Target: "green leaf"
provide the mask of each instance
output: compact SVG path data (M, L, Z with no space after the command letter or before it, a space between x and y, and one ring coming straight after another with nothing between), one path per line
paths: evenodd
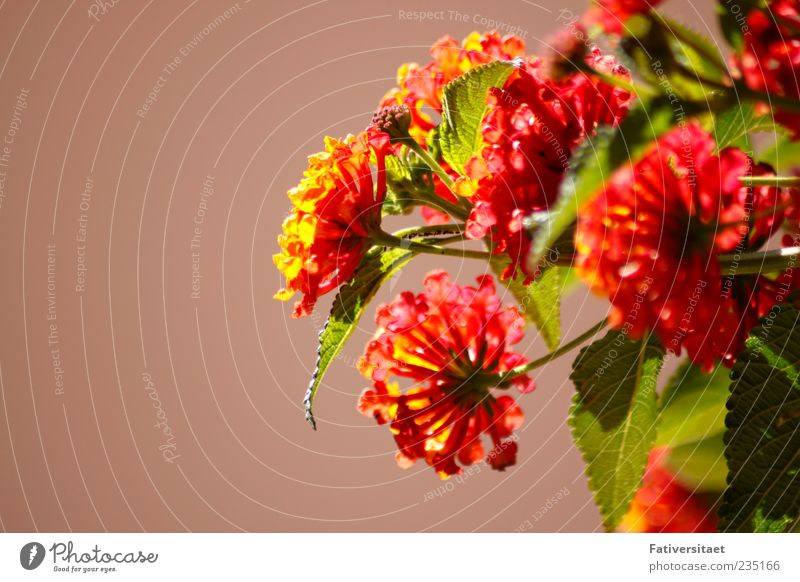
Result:
M387 194L382 206L382 213L385 215L396 215L407 214L412 210L414 202L412 193L414 190L413 177L410 169L401 159L394 155L387 155L385 158L385 171L387 187Z
M660 399L661 405L657 445L670 448L665 461L672 472L678 475L680 481L685 485L699 491L723 491L726 485L727 467L725 463L723 437L725 426L726 404L729 394L729 370L723 366L718 366L710 373L703 373L700 368L688 362L679 367L669 380Z
M700 77L718 82L724 81L726 76L724 72L728 69L727 65L718 48L709 38L659 12L654 12L654 17L658 19L664 28L666 36L677 61L683 65L691 72L697 73Z
M673 474L677 475L680 483L697 492L712 492L719 493L725 489L728 470L724 455L724 444L721 432L712 437L672 448L664 459L666 466Z
M714 129L717 145L713 154L717 154L726 147L736 147L748 152L753 150L750 138L750 133L765 132L777 132L784 133L785 131L780 125L776 124L771 113L758 115L752 102L743 102L727 110L716 117L716 125Z
M777 175L782 176L788 176L793 174L800 166L800 142L794 142L783 135L779 141L773 146L758 156L758 160L769 164L774 168Z
M521 313L530 321L535 324L546 344L551 351L557 348L561 340L560 313L562 286L560 269L555 266L550 266L543 269L540 275L528 285L523 285L524 275L516 279L510 278L502 281L514 297L519 305ZM509 263L509 259L505 257L496 257L490 263L493 271L499 276Z
M551 212L544 218L540 220L534 218L532 230L533 244L529 259L532 271L556 247L560 238L576 219L579 209L595 195L616 170L625 164L635 164L649 149L650 144L669 130L674 120L675 111L668 99L660 99L643 104L631 111L617 129L607 128L600 129L595 137L587 138L572 157L569 169L562 182L558 198Z
M725 429L726 404L729 394L729 370L723 366L717 366L712 373L703 373L700 368L687 362L678 368L669 381L661 397L660 427L657 441L659 445L674 447L695 443L713 436L722 434Z
M797 523L800 516L800 326L800 311L788 304L776 306L751 333L731 375L732 381L724 441L726 446L725 453L729 468L728 483L719 512L719 531L785 531Z
M406 150L402 155L388 155L385 159L387 194L382 207L382 214L387 215L397 215L410 213L414 207L419 206L422 200L427 197L435 196L431 171L413 151Z
M342 287L334 301L331 312L319 336L319 342L317 363L304 399L306 420L316 429L316 425L313 413L313 404L316 393L329 366L340 352L354 331L367 305L384 282L394 273L401 268L413 257L413 253L404 249L387 249L379 248L368 253L362 261L352 279Z
M571 378L577 388L569 421L574 439L587 463L586 471L591 489L602 514L605 528L610 531L614 530L628 511L634 496L640 486L650 451L655 441L658 410L656 395L656 385L665 350L652 340L629 341L623 333L612 331L603 338L583 349L574 363Z
M491 88L502 87L509 76L517 66L514 61L495 61L470 70L444 87L442 100L443 108L440 130L440 144L442 156L452 169L463 175L465 165L471 158L479 153L483 143L481 128L481 124L486 108L487 93Z
M759 4L760 0L738 0L735 2L720 2L716 3L716 9L723 34L728 42L735 50L738 54L742 51L744 34L749 31L745 20L751 9L755 8Z
M634 63L634 70L650 86L659 89L665 97L703 102L714 93L718 93L727 76L727 67L715 46L703 36L653 10L647 14L634 16L626 21L626 33L621 42L621 46Z

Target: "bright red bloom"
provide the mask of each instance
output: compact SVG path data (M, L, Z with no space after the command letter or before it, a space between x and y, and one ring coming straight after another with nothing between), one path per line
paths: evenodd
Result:
M398 448L397 461L403 468L422 458L443 478L460 473L462 465L471 465L485 457L480 436L488 434L494 447L485 458L493 468L500 470L515 463L517 447L511 433L521 425L524 415L511 396L505 395L497 397L490 390L497 386L496 374L527 362L522 355L511 350L511 346L523 338L524 319L514 306L502 307L491 276L478 277L478 287L454 285L445 271L433 271L425 277L425 292L417 295L406 291L390 303L379 307L376 318L379 329L377 337L369 343L358 367L374 385L359 398L358 409L365 415L374 417L380 424L389 423ZM390 379L393 375L412 379L417 385L403 393ZM525 393L533 389L533 380L521 375L510 382Z
M645 13L660 4L664 0L596 0L586 13L585 18L587 24L599 24L607 33L621 34L623 31L623 24L632 16Z
M777 189L770 187L742 188L739 177L770 173L766 166L757 166L741 151L729 147L714 156L715 140L697 125L688 125L669 132L633 167L628 166L615 173L600 194L580 213L576 235L576 265L583 279L598 293L608 296L612 304L609 323L636 339L651 328L667 350L678 354L684 347L693 361L709 370L717 358L731 366L749 329L765 311L765 296L758 291L758 282L751 277L735 278L735 268L723 273L717 255L747 251L760 247L784 220Z
M509 60L523 56L525 49L524 41L516 36L509 35L502 37L495 31L482 34L474 32L464 39L460 47L457 40L449 36L444 36L437 40L430 50L432 61L424 66L413 63L404 64L398 69L397 78L398 87L387 94L381 103L381 107L399 104L407 105L412 115L410 134L416 138L424 139L436 123L424 109L428 108L438 113L442 112L442 93L444 86L471 69L494 60Z
M702 498L680 483L677 477L665 466L665 459L669 452L668 448L656 448L651 451L641 487L637 492L630 509L620 526L620 531L636 533L716 533L716 517L713 508Z
M274 255L274 262L287 279L287 287L279 291L275 297L287 301L298 291L303 294L302 300L296 303L293 316L302 317L310 314L319 296L332 290L350 278L369 247L369 233L380 225L382 204L386 193L384 160L388 139L386 134L365 133L355 136L350 135L343 142L329 137L325 141L325 151L309 157L309 167L299 185L287 193L293 204L292 212L283 223L283 234L278 237L281 253ZM377 161L377 183L374 182L370 161L371 152L375 154Z
M480 157L472 158L466 172L477 184L473 210L467 224L467 236L478 240L490 233L495 253L507 253L512 260L503 277L514 275L520 267L530 276L525 264L531 241L523 226L523 221L536 211L547 210L557 197L559 188L574 149L588 135L592 135L600 125L614 125L626 114L631 97L627 92L583 74L575 74L557 81L546 79L542 61L526 63L512 75L503 90L494 90L488 98L488 112L483 123L484 146ZM610 74L628 78L628 72L611 58L603 56L595 49L587 59L590 66Z
M800 4L795 0L771 0L766 10L754 9L747 15L747 25L749 29L743 37L744 46L738 64L747 85L752 89L771 95L800 100ZM800 114L776 108L775 119L792 130L794 140L800 139Z

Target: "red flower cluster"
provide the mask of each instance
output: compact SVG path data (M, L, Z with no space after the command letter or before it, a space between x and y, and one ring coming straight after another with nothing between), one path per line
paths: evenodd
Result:
M274 255L274 262L287 279L287 287L279 291L275 297L287 301L298 291L303 294L302 300L296 303L293 316L302 317L310 314L319 296L336 288L351 277L369 247L369 233L381 222L381 208L386 192L384 161L388 140L387 134L366 132L356 136L349 136L343 141L326 137L325 151L309 157L309 167L299 185L287 192L294 208L283 224L283 234L278 237L281 253ZM377 162L377 185L373 180L370 158L374 152Z
M743 35L744 48L738 64L747 85L752 89L763 92L769 95L800 99L800 4L795 0L772 0L767 3L766 9L754 9L747 16L748 33ZM775 119L792 130L794 140L800 139L800 114L776 108Z
M477 287L454 285L445 271L433 271L425 277L425 292L417 295L405 291L390 303L379 307L376 319L379 329L377 337L369 343L358 365L363 374L373 382L373 387L364 391L359 400L358 409L364 414L375 418L379 424L389 423L398 448L397 461L403 468L422 458L443 478L462 472L459 465L469 465L486 458L493 468L500 470L515 463L517 447L511 433L521 425L524 415L511 396L494 396L490 390L497 385L497 374L527 362L522 355L511 350L511 346L523 338L524 319L516 308L509 306L503 309L490 276L479 277ZM410 378L419 385L403 392L390 380L391 376ZM510 382L525 393L534 388L533 380L520 375ZM484 433L491 437L493 448L486 456L480 439Z
M716 533L716 518L713 508L700 497L680 483L677 478L665 465L665 459L670 450L666 448L656 448L651 451L643 482L635 497L630 510L619 527L621 531L636 533Z
M530 277L525 264L531 241L522 222L534 212L546 210L556 199L560 185L575 147L588 135L592 135L600 125L614 125L626 114L631 98L629 93L584 74L575 74L557 81L547 78L542 61L530 61L511 76L503 89L492 91L488 101L488 111L483 124L484 146L480 155L468 164L467 173L477 183L476 192L472 199L474 207L467 223L467 233L470 238L481 239L490 233L495 253L507 253L512 260L503 277L513 276L520 267ZM629 73L611 57L603 56L595 49L587 59L589 65L599 71L627 78Z
M381 102L380 107L402 104L407 105L412 115L410 134L415 137L424 139L428 133L436 124L424 109L428 108L439 113L442 111L442 93L444 86L471 69L494 60L511 60L524 54L525 45L523 40L513 35L501 36L496 32L487 32L482 35L474 31L459 45L458 41L449 35L444 36L437 40L430 50L432 61L424 66L413 63L404 64L398 69L397 78L398 87L389 92Z
M585 19L588 24L597 24L603 28L607 33L621 34L623 30L623 26L626 20L635 15L639 14L643 14L660 4L664 0L596 0L587 12Z
M775 187L742 187L738 178L749 175L768 175L769 169L762 165L755 166L743 152L729 147L714 156L715 141L697 125L686 125L667 134L635 166L619 169L596 199L580 212L576 236L576 264L582 277L595 291L608 296L612 304L610 323L636 339L649 329L654 330L667 350L678 354L684 347L693 361L710 370L717 358L731 365L750 327L771 306L766 279L734 277L735 265L723 273L718 260L719 254L742 252L760 247L784 220L778 198L783 196Z

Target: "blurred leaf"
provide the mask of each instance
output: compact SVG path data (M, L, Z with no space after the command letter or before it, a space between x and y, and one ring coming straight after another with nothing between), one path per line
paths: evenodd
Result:
M535 324L546 344L551 351L557 348L561 340L560 313L562 287L560 268L551 266L543 269L539 277L527 285L522 284L523 275L516 279L507 279L502 281L512 294L518 303L521 312L527 319ZM498 256L491 261L491 268L499 277L509 262L508 258Z
M582 349L574 363L571 378L577 388L569 421L574 439L587 464L586 471L591 489L602 514L605 528L610 531L614 530L628 511L634 496L640 486L651 448L655 442L658 413L656 386L664 355L663 348L646 338L638 341L629 341L622 333L611 331L603 338Z
M689 71L697 73L701 78L709 79L716 82L723 82L726 78L727 65L715 43L710 39L687 26L669 18L660 12L653 12L654 16L664 28L670 46L677 61L686 67Z
M489 89L502 86L516 67L515 61L495 61L475 68L462 75L444 87L442 102L443 106L442 121L439 132L441 153L445 161L459 174L464 174L464 166L471 158L479 153L483 143L481 124L486 108L486 101Z
M774 168L777 175L786 176L793 175L800 166L800 141L796 142L790 141L788 137L782 136L775 145L768 149L758 156L758 161L768 163Z
M682 100L705 102L706 98L720 91L720 87L727 79L727 68L715 45L702 35L654 11L648 14L634 16L626 21L626 33L621 42L622 48L635 64L634 71L651 86L659 89L664 96Z
M744 350L734 367L731 375L732 381L724 439L726 457L729 469L728 483L719 512L719 530L728 532L785 531L800 519L800 327L800 312L788 303L776 308L751 331Z
M737 53L741 53L743 46L743 40L745 32L750 30L745 28L747 25L745 19L750 10L758 6L760 0L736 0L736 2L716 2L716 9L722 31L725 38Z
M694 442L681 445L671 449L665 460L666 465L671 472L677 475L680 482L684 485L697 492L720 492L725 489L728 470L725 460L722 433L718 433L712 437Z
M658 445L674 447L695 443L715 435L721 435L725 428L726 403L729 395L729 370L723 366L718 366L709 374L703 373L700 368L688 362L678 368L668 381L661 398L660 427L657 441Z
M586 139L573 155L568 172L563 178L558 198L551 212L542 220L531 221L536 225L532 228L533 244L529 259L529 268L532 272L556 245L563 234L575 221L580 208L594 196L617 169L626 164L635 164L646 152L651 144L671 128L674 118L674 109L668 99L660 99L653 102L643 103L631 111L618 128L601 128L596 136Z
M669 447L670 451L665 460L671 471L677 475L683 484L700 491L723 491L726 485L727 469L724 454L723 434L725 429L726 404L729 394L729 370L720 364L710 373L703 373L699 367L687 362L680 366L670 378L660 399L661 407L657 445Z
M319 336L319 342L317 363L304 399L306 420L316 429L316 424L313 413L314 398L328 368L344 346L354 331L367 305L384 282L394 273L402 267L413 257L413 253L407 250L398 248L388 249L379 248L371 251L365 256L352 279L342 287L334 300L331 312Z

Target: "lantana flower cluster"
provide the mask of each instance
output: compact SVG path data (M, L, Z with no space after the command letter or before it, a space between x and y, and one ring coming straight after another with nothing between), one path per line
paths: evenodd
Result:
M633 340L649 336L673 357L686 357L705 372L735 363L753 326L799 286L793 264L785 261L773 269L752 268L752 256L780 246L778 232L796 232L798 212L795 185L783 186L773 169L739 141L720 142L711 116L684 115L627 162L613 168L587 200L575 200L575 218L562 233L557 265L544 265L533 257L536 240L571 190L577 160L625 123L634 108L647 106L620 54L629 19L655 17L656 0L598 0L577 25L595 44L571 48L569 54L530 55L522 38L493 32L473 33L460 41L447 35L433 43L427 64L406 63L397 71L397 85L378 102L375 118L360 133L340 139L326 137L324 151L309 157L308 168L298 186L288 192L293 209L284 222L275 263L287 282L275 297L284 301L299 293L293 317L309 316L322 296L349 286L351 295L366 283L360 277L384 250L400 248L414 255L481 257L496 273L459 285L439 264L427 274L419 291L405 291L376 310L376 331L357 366L368 383L356 405L362 414L389 428L401 468L422 461L444 478L459 474L465 466L483 462L500 471L514 465L518 457L518 432L525 418L517 399L534 389L533 371L542 361L531 361L520 347L528 323L521 307L502 303L497 285L534 286L545 268L572 269L592 291L610 302L606 325ZM749 31L738 50L728 56L727 80L713 87L715 100L728 89L746 91L756 112L770 111L770 94L776 97L774 121L786 127L789 141L800 138L799 109L787 105L800 97L800 18L797 1L774 0L745 14ZM632 531L705 531L715 527L707 509L663 467L664 450L654 450L641 488L622 527ZM480 147L458 165L442 149L445 93L454 81L498 61L513 68L500 84L487 87L481 102ZM404 187L414 190L421 224L393 235L385 228L398 165L405 168ZM796 237L786 235L783 247L794 249Z

